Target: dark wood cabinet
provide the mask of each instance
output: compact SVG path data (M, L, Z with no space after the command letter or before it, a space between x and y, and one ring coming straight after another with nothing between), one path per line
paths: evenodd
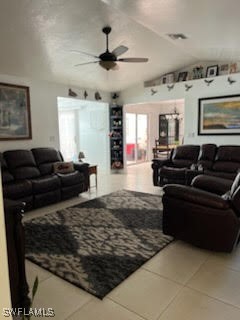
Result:
M113 105L110 105L110 155L111 169L123 169L124 164L123 157L123 107L119 105L115 104L111 104Z

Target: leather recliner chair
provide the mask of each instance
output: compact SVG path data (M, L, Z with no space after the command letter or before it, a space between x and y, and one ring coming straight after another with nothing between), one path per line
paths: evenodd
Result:
M202 248L219 251L231 252L239 241L240 229L240 172L236 177L233 183L226 179L203 175L198 176L192 181L192 185L188 186L172 184L167 185L163 188L164 192L163 199L163 230L164 234L170 235L178 239L180 239Z

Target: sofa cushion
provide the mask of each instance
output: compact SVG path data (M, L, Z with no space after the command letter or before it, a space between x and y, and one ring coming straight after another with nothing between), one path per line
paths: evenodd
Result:
M239 162L240 164L240 146L229 145L219 146L216 156L216 161L224 161Z
M8 169L7 166L7 164L4 158L2 153L0 151L0 157L1 169L3 170L4 169Z
M4 184L10 182L14 180L14 179L13 175L11 175L7 167L7 165L2 153L0 153L0 160L2 175L2 181Z
M28 150L12 150L10 151L5 151L4 154L3 154L10 172L14 177L16 179L22 180L26 179L33 178L40 176L40 173L36 165L32 152Z
M204 169L211 169L213 165L213 161L214 161L217 149L217 146L214 144L204 144L200 147L200 151L198 159L198 164L203 166Z
M196 163L198 158L200 146L196 145L181 145L183 146L178 146L173 152L172 161L175 167L190 167L192 163Z
M53 169L54 173L70 173L75 171L74 168L73 162L57 162L53 164Z
M32 194L32 185L30 181L29 180L25 180L23 181L16 181L8 183L3 185L3 194L4 198L7 198L15 200L29 196Z
M14 179L13 175L12 175L8 172L10 171L4 170L2 172L2 180L3 184L8 183L12 181L14 181Z
M34 195L44 193L55 190L60 189L60 182L59 178L55 175L49 175L51 176L46 176L35 179L31 179L33 192Z
M222 177L220 178L228 179L233 181L235 178L237 174L237 172L232 173L230 172L217 171L209 170L204 170L204 174L211 176Z
M33 154L38 167L41 173L41 175L48 175L53 173L53 165L55 162L59 162L63 160L60 153L56 150L52 148L36 148L32 149L32 151Z
M43 163L47 163L51 162L52 163L62 161L62 159L59 152L53 148L33 148L32 151L33 155L38 166L39 165Z
M203 144L200 149L200 151L199 155L198 160L206 160L213 161L215 157L217 149L217 146L214 144Z
M57 174L60 179L62 188L63 187L66 187L82 183L83 181L84 183L84 177L83 173L77 172L79 171L75 171L71 173L63 174L59 173Z
M240 169L240 162L224 161L216 161L213 165L212 169L215 171L227 172L232 173L237 173L238 169Z

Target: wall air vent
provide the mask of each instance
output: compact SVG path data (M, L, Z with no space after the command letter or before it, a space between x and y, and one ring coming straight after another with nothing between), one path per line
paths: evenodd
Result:
M187 39L187 36L181 33L176 33L178 34L166 34L173 40L183 40Z

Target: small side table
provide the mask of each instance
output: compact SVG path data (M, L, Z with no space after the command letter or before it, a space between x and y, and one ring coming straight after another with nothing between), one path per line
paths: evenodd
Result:
M93 174L95 174L95 186L91 186L94 187L98 188L97 187L97 165L89 165L88 169L89 171L89 189L91 188L90 183L90 176Z

